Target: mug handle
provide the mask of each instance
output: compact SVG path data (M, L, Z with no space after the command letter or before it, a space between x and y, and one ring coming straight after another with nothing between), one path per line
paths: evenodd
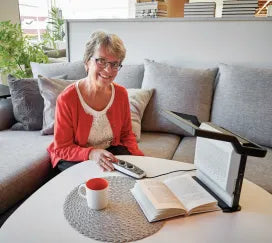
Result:
M81 184L78 189L78 193L81 197L86 198L86 187L85 184ZM81 192L83 191L82 190L84 187L85 194Z

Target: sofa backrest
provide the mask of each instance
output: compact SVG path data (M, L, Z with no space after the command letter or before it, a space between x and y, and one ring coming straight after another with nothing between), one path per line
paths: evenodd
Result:
M93 31L100 30L104 30L119 35L124 42L127 50L127 55L125 59L125 64L142 64L145 58L159 62L165 62L172 65L192 67L192 65L198 65L204 67L218 66L219 63L238 64L246 64L252 66L272 66L272 60L271 56L272 50L272 19L266 18L254 18L231 19L222 18L216 19L198 19L190 20L182 18L134 19L82 20L67 20L68 58L72 61L82 60L85 44Z
M247 66L243 66L220 64L218 72L218 78L213 100L211 116L211 121L246 138L262 145L272 147L272 76L272 68L252 68Z

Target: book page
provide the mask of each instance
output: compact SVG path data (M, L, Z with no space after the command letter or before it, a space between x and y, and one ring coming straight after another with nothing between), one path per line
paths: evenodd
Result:
M183 204L185 207L187 212L188 212L195 208L203 205L210 204L212 206L217 204L217 200L211 195L190 176L188 175L180 175L182 176L177 176L173 178L164 180L164 183L175 195Z
M143 193L139 188L140 187L137 182L134 187L134 188L131 189L131 192L135 199L138 203L145 215L149 222L153 222L155 218L158 213L156 209L155 210L152 204Z
M178 199L169 189L163 182L156 180L144 180L137 182L141 187L142 190L150 201L151 201L154 207L158 210L166 209L171 208L177 208L184 209L184 207L180 201Z

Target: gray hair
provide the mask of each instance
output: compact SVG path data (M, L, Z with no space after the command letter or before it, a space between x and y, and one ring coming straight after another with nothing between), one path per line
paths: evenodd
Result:
M95 51L101 47L102 46L111 54L119 58L121 63L124 59L126 54L126 50L124 46L123 42L118 36L114 34L110 34L102 31L96 31L90 36L90 40L86 43L85 51L83 60L85 64L89 61L90 58L94 55Z

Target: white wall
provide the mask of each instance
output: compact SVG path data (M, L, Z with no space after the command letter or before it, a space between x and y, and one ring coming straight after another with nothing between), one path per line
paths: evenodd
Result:
M127 56L124 63L131 64L143 63L144 58L153 59L157 61L166 62L170 64L188 66L193 64L202 65L216 65L222 62L230 64L245 64L255 66L272 66L272 20L266 20L266 18L253 18L240 20L219 19L201 20L169 19L162 19L152 20L142 19L112 20L104 20L68 21L68 27L69 31L68 35L69 55L71 61L82 60L85 44L93 31L100 29L115 33L121 37L127 49Z
M11 20L13 24L14 23L20 23L20 19L19 8L18 0L0 0L0 21L4 21Z

